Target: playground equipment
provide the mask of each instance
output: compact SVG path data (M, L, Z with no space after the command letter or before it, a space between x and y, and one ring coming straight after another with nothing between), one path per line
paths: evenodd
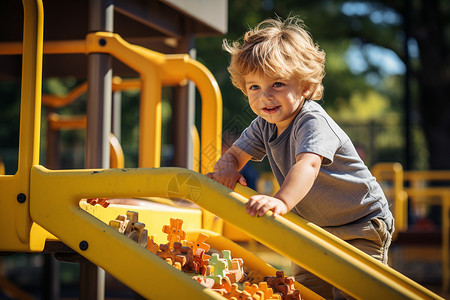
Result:
M433 186L428 183L435 182L450 182L450 171L404 171L400 163L380 163L374 166L373 171L374 175L383 186L386 195L392 199L394 204L393 208L396 221L396 237L401 232L407 231L408 225L408 200L411 207L415 209L422 209L431 205L436 205L441 206L442 222L441 228L442 242L442 287L443 291L449 291L450 285L450 245L449 241L450 227L449 219L450 217L450 187L447 185L439 185Z
M253 191L241 186L232 191L196 172L180 168L159 168L158 146L159 140L158 124L143 124L151 138L150 144L142 143L142 147L151 154L148 159L143 157L139 163L153 168L114 169L49 170L39 164L40 122L43 39L43 9L41 1L24 0L24 19L23 62L18 170L15 175L0 175L0 209L9 212L0 222L5 233L0 241L0 251L41 253L47 241L60 241L90 261L102 268L146 298L163 299L224 299L219 294L204 287L108 225L110 220L123 213L123 207L111 205L107 207L86 205L84 200L98 198L143 198L147 197L182 198L191 201L220 218L229 222L260 242L297 263L355 297L364 299L376 297L383 299L440 299L435 294L395 271L359 251L323 230L291 213L283 217L273 217L270 213L258 219L246 214L244 206ZM205 102L205 106L216 112L220 109L217 100L218 90L214 80L204 67L184 56L167 57L142 48L128 44L115 34L98 32L87 36L84 51L108 51L124 60L131 58L135 67L140 70L144 86L160 90L162 78L170 77L177 82L184 76L196 81L199 77L204 78L197 83L203 98L216 97ZM209 171L219 152L220 128L221 119L211 121L206 116L202 123L201 172ZM169 214L175 218L185 212L189 225L201 229L207 223L199 210L165 209L159 210L154 206L148 209L138 208L140 214L149 228L155 225L158 215ZM142 102L141 109L150 110L154 119L160 123L159 100L154 99ZM301 293L306 300L319 298L314 293L302 287ZM150 94L159 96L158 91L142 90L143 99L151 98ZM159 80L151 81L147 72ZM156 107L148 107L151 102ZM261 265L257 270L266 268Z

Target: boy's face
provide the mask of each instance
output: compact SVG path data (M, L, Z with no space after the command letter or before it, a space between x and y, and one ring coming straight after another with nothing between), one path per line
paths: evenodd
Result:
M244 76L246 92L248 96L250 106L254 113L266 120L267 122L276 124L278 131L278 136L285 130L295 117L302 107L304 100L302 89L297 79L278 79L269 77L259 72L254 72Z

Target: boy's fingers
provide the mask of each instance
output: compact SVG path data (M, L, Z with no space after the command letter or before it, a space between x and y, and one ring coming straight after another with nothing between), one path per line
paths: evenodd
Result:
M239 179L239 183L244 186L247 186L247 183L245 178L243 177L245 176L240 175Z
M255 195L251 197L250 197L248 202L247 203L247 211L250 208L259 200L260 196L261 195Z
M227 183L227 187L231 189L232 190L234 190L236 183L237 182L232 180Z
M275 208L274 206L273 213L273 217L276 217L282 213L282 211L280 207L276 206Z
M247 213L248 213L253 216L254 216L254 211L253 213L254 209L253 206L257 203L255 197L256 199L256 196L252 196L247 203L246 209Z
M267 210L266 208L268 200L262 195L255 195L250 198L248 203L247 206L247 212L252 216L258 216L256 215L262 216Z

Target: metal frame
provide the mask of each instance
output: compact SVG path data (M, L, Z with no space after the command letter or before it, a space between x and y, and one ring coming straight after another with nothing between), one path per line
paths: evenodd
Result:
M80 199L100 197L168 197L169 183L175 179L196 181L201 189L194 194L186 184L178 192L180 196L195 203L241 229L249 235L355 297L365 299L377 297L383 299L441 299L440 297L318 227L291 213L283 217L272 217L270 213L260 218L251 217L245 210L246 198L255 192L238 185L237 191L244 196L230 190L206 177L189 170L176 168L96 169L62 171L49 170L39 165L39 149L42 55L42 29L43 13L41 1L24 0L25 21L21 116L21 131L19 145L19 168L15 176L0 176L0 186L6 195L0 203L11 215L1 221L4 228L11 228L0 242L1 250L20 251L42 251L50 232L70 247L147 298L172 299L179 297L191 299L223 299L220 295L193 282L191 278L175 269L159 258L104 223L80 207ZM180 56L166 64L179 66ZM144 57L149 53L141 49L135 49ZM94 34L91 42L98 43L98 35ZM111 36L106 35L108 42L118 41ZM136 63L144 63L143 58Z

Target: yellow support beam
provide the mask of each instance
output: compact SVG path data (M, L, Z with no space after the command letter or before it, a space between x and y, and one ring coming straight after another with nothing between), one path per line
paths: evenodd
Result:
M356 298L367 299L374 298L374 295L382 299L442 299L441 297L432 292L398 272L376 260L314 224L307 221L293 213L288 213L285 218L309 234L313 236L309 243L318 243L309 250L309 246L305 249L306 244L303 244L302 250L307 251L312 250L310 257L311 266L304 262L297 261L291 256L282 251L277 251L302 266L334 285L340 288ZM247 198L258 193L248 188L238 184L235 191ZM398 293L385 297L381 295L385 292L393 292L388 290L392 288ZM326 262L328 257L336 255L335 259ZM356 294L365 289L365 296ZM358 278L357 286L354 283L354 278ZM351 268L353 268L361 268L356 272ZM367 278L361 279L366 276L372 277L372 279ZM262 242L273 249L268 243ZM359 274L356 274L361 272L367 275ZM347 287L340 285L345 284ZM327 254L327 250L331 252Z
M183 84L188 80L193 81L198 89L201 96L202 106L201 135L201 172L205 174L212 170L215 162L221 157L222 99L219 87L214 77L208 69L197 61L191 58L186 54L166 55L135 45L130 44L121 38L118 34L105 32L97 32L86 35L86 40L46 42L43 47L44 54L107 53L112 55L139 73L141 90L139 163L139 167L160 167L161 125L161 85L174 85ZM22 43L0 43L0 55L20 54L22 49ZM57 106L74 100L85 87L81 85L62 101L52 97L44 99L51 105ZM137 82L124 82L123 84L133 88L138 86Z
M151 194L146 186L153 186L153 176L144 176L151 170L145 169L76 170L72 171L50 171L41 166L37 166L32 169L31 196L31 214L36 222L44 225L47 230L54 233L63 242L146 298L159 299L223 299L219 294L203 287L182 272L168 266L166 262L93 216L79 206L80 199L86 199L100 197L112 198L114 196L122 198L126 195L135 196L143 196ZM45 241L36 239L31 246L33 251L42 251Z
M378 163L373 167L372 172L373 174L380 183L387 178L392 181L392 190L393 210L395 225L394 240L397 236L398 232L407 230L408 224L408 196L404 189L404 173L402 165L399 163ZM385 190L386 196L388 196L388 194Z
M29 187L31 166L39 163L39 148L41 101L42 71L43 18L43 10L42 1L23 0L24 14L23 53L21 46L22 62L21 96L20 115L20 126L18 168L15 175L0 175L0 211L5 212L0 221L0 226L3 230L0 240L0 251L29 251L29 241L35 232L40 236L50 239L56 238L31 221L29 207L30 189Z
M189 283L171 271L166 271L160 261L154 260L150 253L132 244L111 228L79 208L80 199L99 197L103 198L148 197L166 197L175 195L189 200L236 226L257 240L335 285L356 298L367 299L371 298L392 299L442 299L416 283L321 229L292 214L282 217L273 218L270 214L258 218L252 217L246 213L245 204L248 199L203 176L190 170L175 168L50 171L41 166L36 166L32 168L31 189L31 214L34 221L59 238L66 244L128 285L145 296L160 299L169 299L160 291L173 286L173 281L164 281L178 279L177 283L184 294L197 288L188 288ZM38 243L31 245L35 251L41 251L44 245ZM128 257L125 262L117 257ZM84 251L80 246L90 245ZM158 283L151 283L158 278ZM130 277L129 273L137 275Z
M161 132L161 84L179 84L188 78L195 83L201 96L202 104L201 147L201 172L205 174L212 170L215 162L221 157L222 99L216 80L207 68L195 60L184 54L178 55L164 55L148 49L128 43L117 34L104 32L90 33L86 38L86 52L109 53L141 74L140 143L139 167L159 167Z

